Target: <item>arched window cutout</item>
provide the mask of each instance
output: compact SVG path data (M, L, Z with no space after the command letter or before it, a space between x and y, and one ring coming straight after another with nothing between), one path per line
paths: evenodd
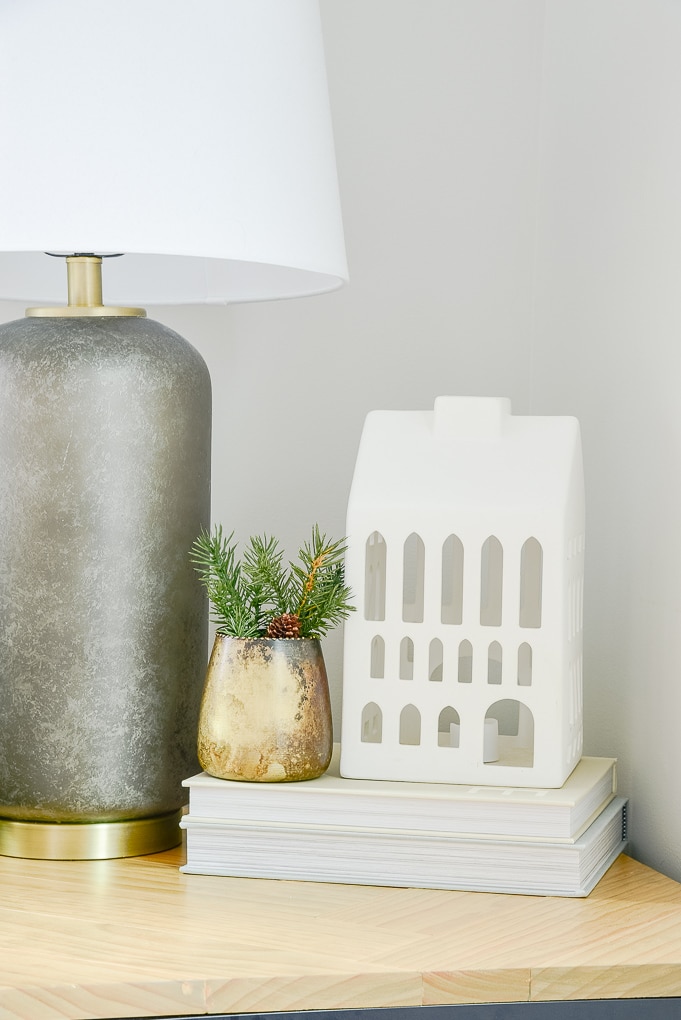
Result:
M520 597L519 626L526 628L537 628L541 626L542 608L542 590L543 552L541 544L534 538L529 538L524 544L521 551L520 572Z
M583 717L583 662L581 654L570 664L568 673L569 681L568 722L571 728L577 725L581 730L581 724Z
M472 658L473 652L471 643L467 638L459 643L458 658L458 676L457 678L459 683L472 683Z
M463 577L464 551L462 542L456 535L452 534L444 541L442 552L441 622L445 624L461 624L463 615Z
M399 678L403 680L413 681L414 669L414 647L412 639L408 637L404 637L400 644Z
M430 642L429 651L429 667L428 674L430 682L442 682L443 678L443 649L442 640L435 638Z
M371 678L383 678L385 673L385 644L384 640L380 635L376 635L373 639L371 643L370 672Z
M378 531L374 531L366 541L365 552L365 573L364 616L366 620L385 620L386 581L387 546L383 537Z
M517 682L519 686L532 686L532 648L527 642L523 642L518 649L518 661Z
M581 576L574 578L568 583L568 605L569 609L568 626L568 637L571 641L582 629L583 619L584 578L582 574Z
M481 585L480 624L486 626L500 626L502 621L503 552L501 544L495 536L490 536L483 545L481 552Z
M486 714L486 719L495 719L498 724L498 759L494 762L490 762L490 768L496 765L518 767L532 767L534 760L534 720L530 709L520 701L512 699L502 699L491 705Z
M460 719L459 714L452 706L446 706L440 713L438 720L438 746L458 748L460 743Z
M423 541L417 533L411 533L404 543L403 558L403 600L402 619L406 622L422 622L424 614L424 586L425 564L425 549Z
M499 642L495 641L489 644L488 655L487 680L488 684L502 684L502 648Z
M400 717L400 722L399 743L402 745L419 745L421 741L421 716L416 706L412 704L408 704L402 710Z
M364 708L362 712L361 725L361 742L382 743L382 712L379 706L375 702L370 702Z

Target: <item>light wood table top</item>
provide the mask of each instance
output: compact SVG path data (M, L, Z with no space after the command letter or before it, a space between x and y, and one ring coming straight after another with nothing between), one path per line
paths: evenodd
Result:
M183 858L179 849L147 857L98 862L43 862L0 857L0 1019L5 1020L248 1012L565 999L681 995L681 885L622 855L587 899L572 899L183 875L177 869Z

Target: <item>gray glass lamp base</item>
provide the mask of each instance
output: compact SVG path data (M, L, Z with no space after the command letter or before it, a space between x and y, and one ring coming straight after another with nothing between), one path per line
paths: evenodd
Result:
M182 810L168 812L156 817L113 822L81 823L28 822L11 819L0 819L0 855L15 857L49 860L98 860L142 855L160 852L179 845L181 841L180 819Z
M0 326L0 855L92 859L152 853L179 843L178 814L184 800L181 780L197 771L196 742L200 697L206 668L208 624L206 601L189 558L191 543L210 518L210 380L203 359L183 338L155 321L139 317L49 317L22 319Z

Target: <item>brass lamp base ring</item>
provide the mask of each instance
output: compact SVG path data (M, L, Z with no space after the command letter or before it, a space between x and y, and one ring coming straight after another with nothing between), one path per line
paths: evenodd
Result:
M160 852L176 846L182 841L179 823L182 813L181 809L155 817L108 822L57 823L0 818L0 856L49 860L97 860L137 856Z

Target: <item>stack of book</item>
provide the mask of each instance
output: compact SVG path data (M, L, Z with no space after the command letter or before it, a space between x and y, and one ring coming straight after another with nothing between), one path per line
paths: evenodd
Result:
M627 801L616 793L616 759L584 757L560 790L547 790L347 779L340 777L338 745L327 773L315 780L295 783L244 783L218 779L202 773L184 781L189 790L189 808L180 825L186 830L187 860L181 869L185 873L544 895L586 896L625 847Z

